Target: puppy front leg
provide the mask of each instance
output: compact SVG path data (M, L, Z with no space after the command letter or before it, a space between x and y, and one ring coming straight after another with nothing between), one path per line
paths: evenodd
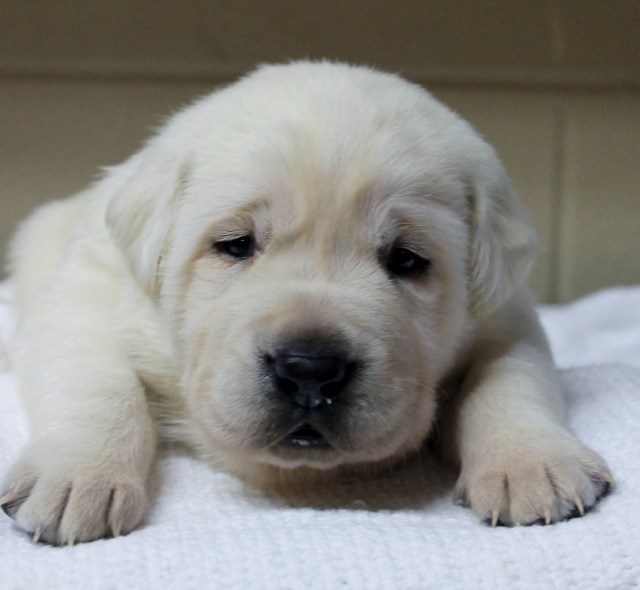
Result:
M155 434L142 386L131 365L121 334L118 293L122 285L106 272L87 273L86 268L76 268L57 278L53 287L28 305L29 309L19 334L16 368L31 430L31 437L19 460L6 476L2 489L3 510L16 520L18 526L38 539L57 544L79 542L128 532L140 523L147 509L146 482L155 451Z
M557 374L537 319L531 310L516 306L488 328L458 395L451 402L445 421L444 439L450 446L448 450L460 464L461 470L454 494L454 499L469 504L477 516L490 521L494 526L499 522L506 524L550 523L572 515L582 514L604 494L613 480L606 463L595 453L580 443L565 426L563 402Z

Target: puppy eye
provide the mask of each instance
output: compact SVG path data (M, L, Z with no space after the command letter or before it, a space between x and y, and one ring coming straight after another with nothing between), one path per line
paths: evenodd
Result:
M255 252L255 239L251 234L234 239L225 241L220 241L215 244L215 247L217 251L230 257L238 259L246 259L252 257Z
M422 257L409 249L401 247L394 247L388 253L386 261L386 267L391 273L397 276L413 276L424 273L430 267L430 261Z

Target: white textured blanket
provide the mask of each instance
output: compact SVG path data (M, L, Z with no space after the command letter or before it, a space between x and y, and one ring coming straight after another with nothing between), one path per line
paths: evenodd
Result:
M63 548L35 545L6 518L0 518L0 589L189 589L215 588L236 589L439 589L628 589L640 587L640 372L627 365L576 368L564 372L574 430L584 441L606 457L618 481L618 488L587 516L547 527L491 528L478 522L469 510L451 504L452 475L427 460L374 480L342 483L330 497L317 492L295 501L268 497L247 489L232 476L214 472L189 457L169 454L161 458L161 488L146 526L126 537ZM605 292L564 308L543 308L542 313L558 361L563 367L608 360L640 365L640 288ZM0 368L0 477L16 455L26 435L12 375ZM0 290L0 357L12 321Z

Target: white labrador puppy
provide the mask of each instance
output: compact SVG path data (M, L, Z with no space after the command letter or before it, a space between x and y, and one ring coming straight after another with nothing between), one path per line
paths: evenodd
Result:
M4 483L1 504L23 530L51 543L71 543L129 532L142 521L148 506L147 480L159 437L187 441L207 457L243 476L266 482L271 474L286 471L294 478L390 464L420 449L438 417L446 452L461 465L455 496L492 524L550 523L591 507L613 482L604 461L567 431L556 372L524 282L534 259L535 235L493 150L466 123L423 90L395 76L346 65L304 62L265 68L181 111L139 152L80 195L44 207L25 223L14 242L11 259L21 320L15 363L32 430L31 440Z

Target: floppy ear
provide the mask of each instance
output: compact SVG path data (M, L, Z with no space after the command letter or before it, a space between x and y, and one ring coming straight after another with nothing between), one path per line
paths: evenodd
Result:
M485 144L482 160L474 163L471 176L470 215L471 236L469 258L470 299L472 316L480 317L499 308L527 278L533 265L537 246L537 235L523 207L514 192L507 174L493 149Z
M115 187L107 208L106 223L116 244L121 248L135 275L149 293L155 293L159 283L160 260L169 238L170 222L180 189L184 166L174 158L152 145L139 152L123 165L111 170L112 178L108 178L108 183Z

